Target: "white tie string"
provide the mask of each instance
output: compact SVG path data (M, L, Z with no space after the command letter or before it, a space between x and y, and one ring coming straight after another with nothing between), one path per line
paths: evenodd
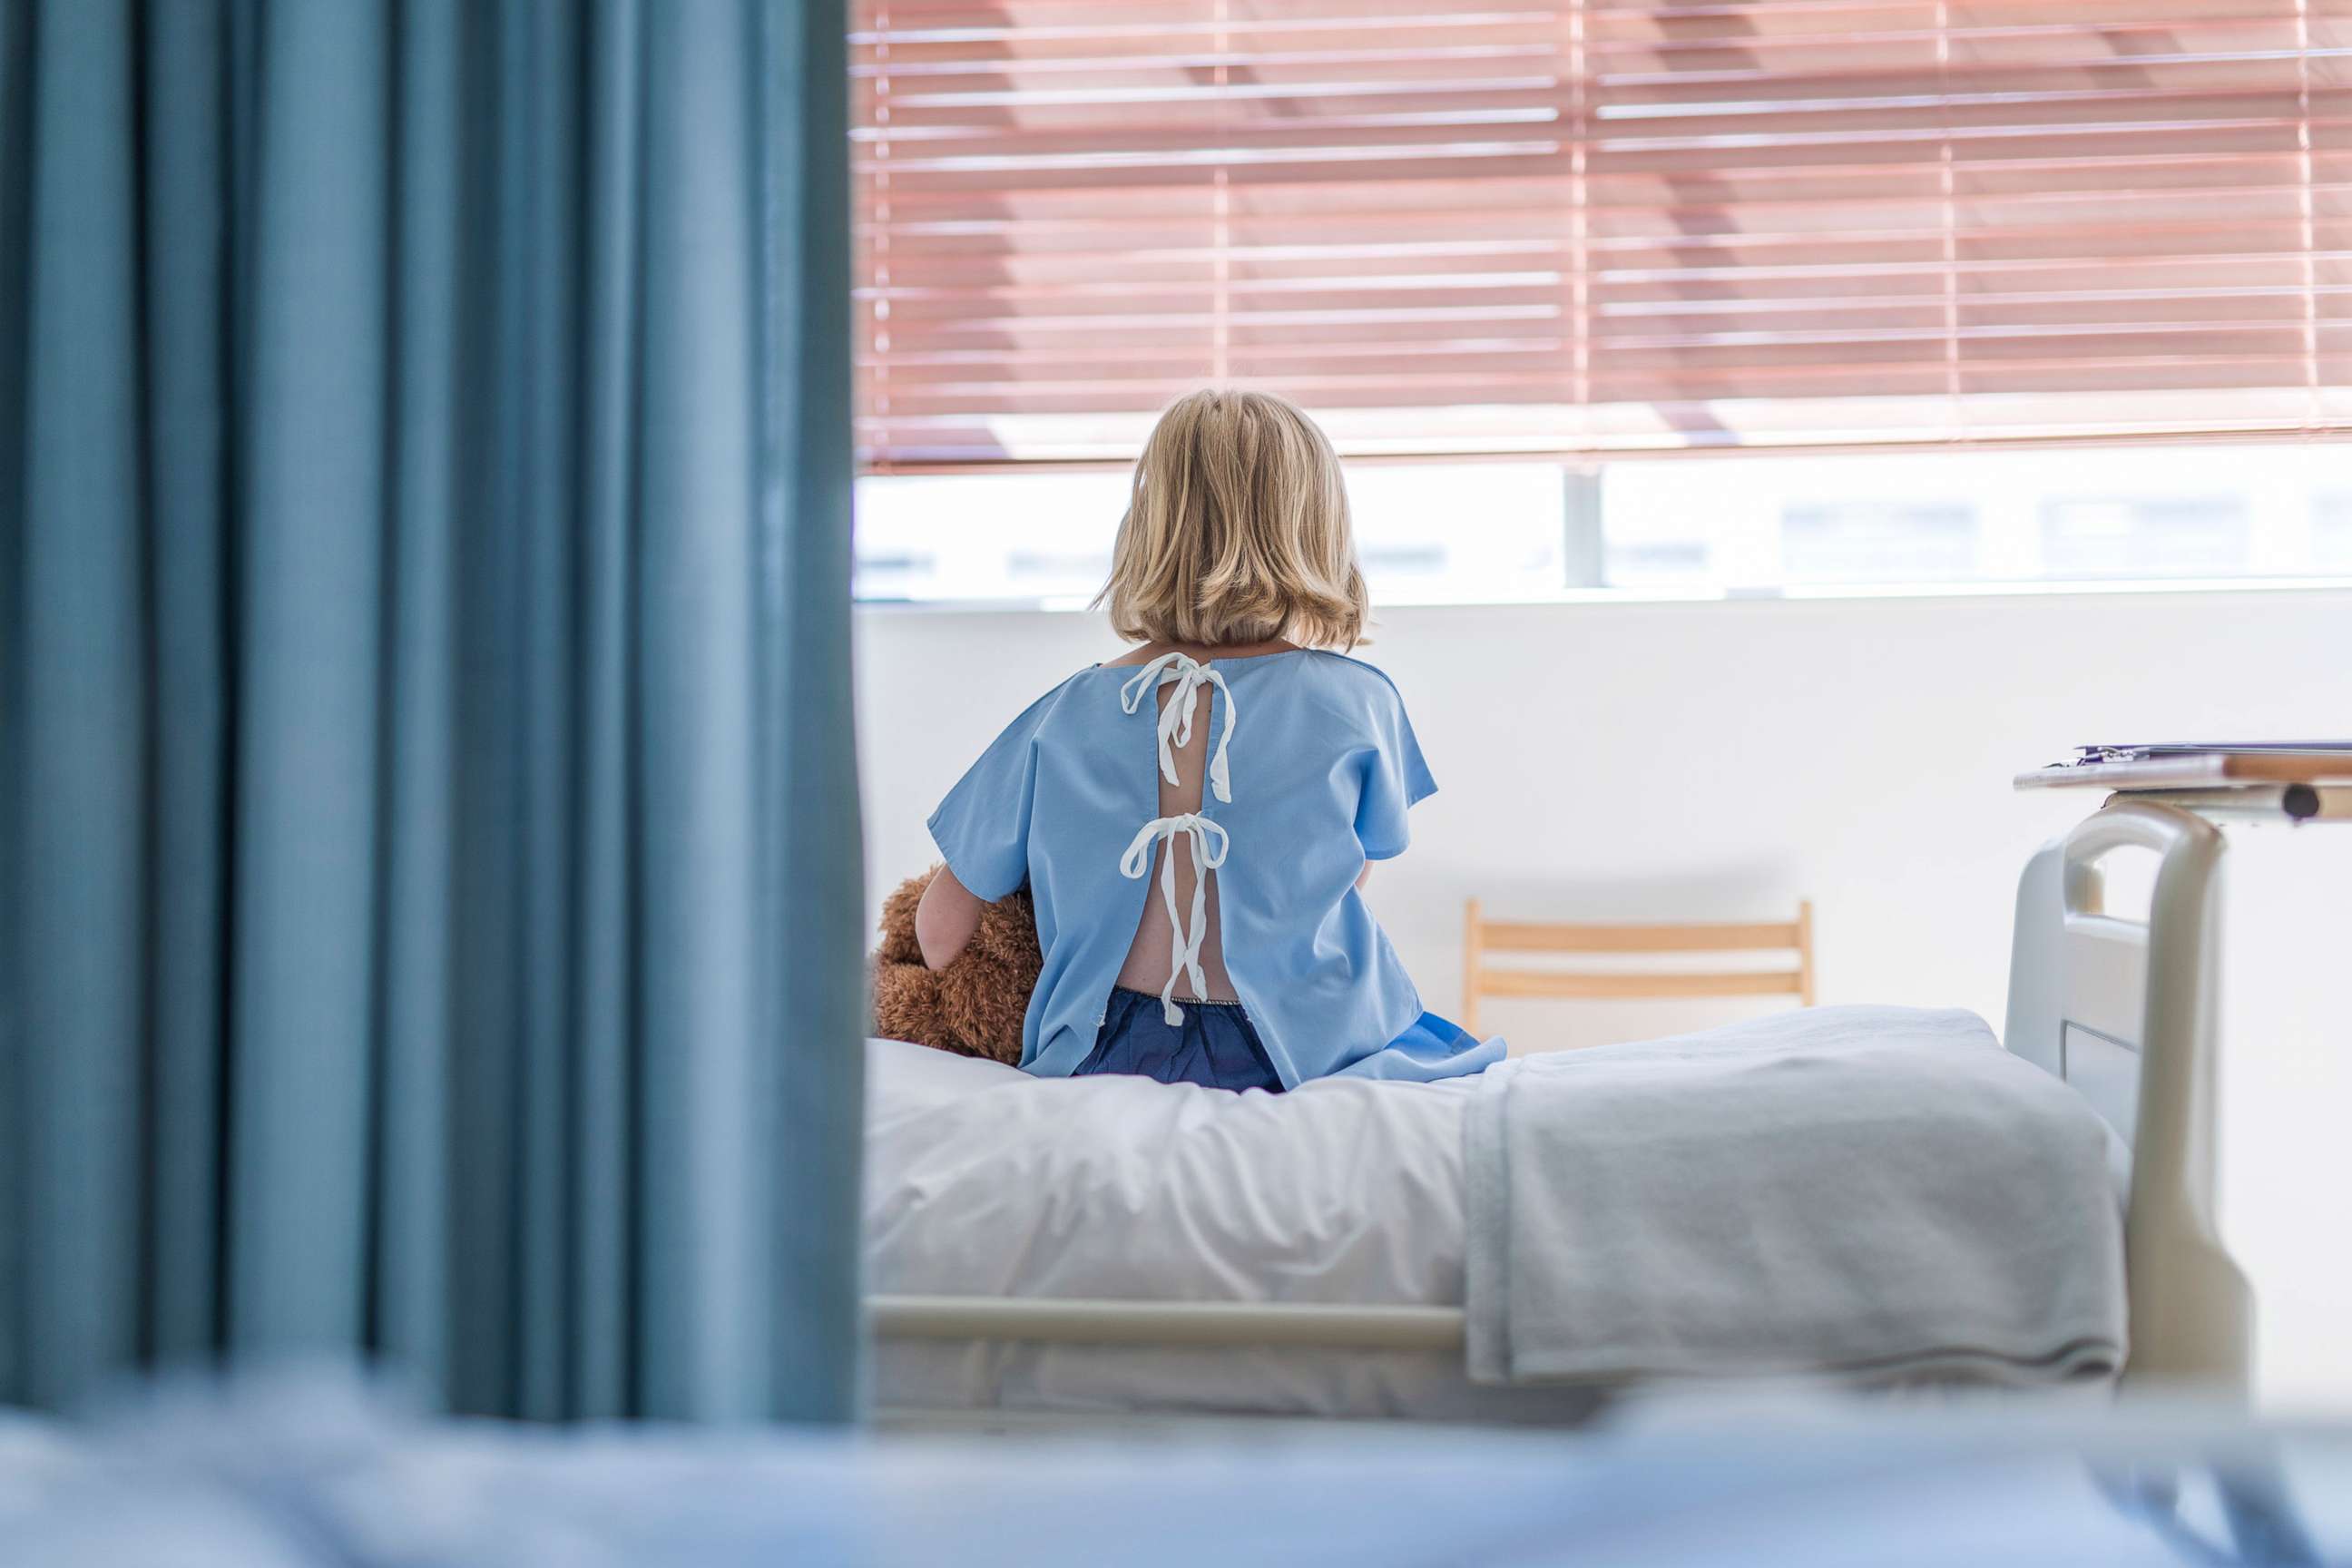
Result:
M1146 664L1121 689L1122 710L1131 715L1159 685L1173 683L1176 689L1159 715L1157 731L1160 772L1170 784L1179 783L1173 752L1190 744L1196 697L1203 685L1212 686L1223 696L1224 721L1207 769L1208 784L1219 802L1232 802L1227 752L1238 714L1230 688L1220 671L1181 652L1170 652Z
M1172 998L1179 978L1189 976L1195 994L1205 996L1208 985L1199 959L1206 931L1205 899L1208 873L1223 863L1231 842L1223 826L1197 813L1155 818L1139 828L1119 861L1121 875L1131 879L1146 876L1154 845L1164 838L1169 844L1161 858L1160 888L1171 927L1171 973L1160 996L1164 1021L1171 1027L1181 1025L1184 1016ZM1189 926L1179 913L1175 886L1173 841L1181 835L1192 837L1195 874Z

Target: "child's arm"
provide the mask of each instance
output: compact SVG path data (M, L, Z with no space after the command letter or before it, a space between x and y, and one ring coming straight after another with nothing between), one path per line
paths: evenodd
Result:
M915 923L917 940L928 969L941 969L962 952L977 928L984 904L943 865L930 880L919 904Z

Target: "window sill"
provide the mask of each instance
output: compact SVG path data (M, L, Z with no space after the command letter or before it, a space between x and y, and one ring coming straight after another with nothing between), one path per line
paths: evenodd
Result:
M1698 589L1631 587L1552 590L1520 594L1490 593L1373 592L1375 610L1436 606L1633 605L1661 604L1761 604L1850 599L1979 599L2184 594L2268 594L2335 593L2352 590L2352 575L2055 581L2047 580L1896 584L1819 584ZM948 613L1067 614L1086 612L1089 599L1073 595L1031 597L907 599L877 597L856 599L858 611L891 614Z

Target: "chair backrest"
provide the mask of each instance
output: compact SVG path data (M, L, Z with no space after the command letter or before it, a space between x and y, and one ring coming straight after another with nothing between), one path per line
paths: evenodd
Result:
M1482 997L1538 997L1587 1000L1792 995L1805 1007L1814 1004L1815 977L1811 900L1801 900L1794 920L1775 922L1581 923L1510 921L1484 919L1477 899L1465 904L1464 1026L1475 1034ZM1573 969L1496 966L1488 961L1493 954L1596 955L1703 952L1789 952L1794 957L1788 967L1707 970L1580 965Z

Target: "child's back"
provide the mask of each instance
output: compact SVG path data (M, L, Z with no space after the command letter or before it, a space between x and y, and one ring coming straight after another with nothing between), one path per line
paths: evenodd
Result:
M1133 992L1156 994L1169 989L1182 969L1177 959L1183 938L1169 908L1186 909L1204 881L1187 835L1157 841L1149 877L1171 877L1174 900L1146 900L1141 921L1118 975L1118 986ZM1172 747L1174 776L1159 776L1159 816L1165 818L1200 812L1206 797L1208 746L1184 744ZM1219 1002L1239 1001L1223 963L1219 893L1213 875L1205 879L1205 935L1196 960L1204 980L1196 989L1199 998ZM1158 683L1154 697L1156 721L1179 734L1212 733L1213 686L1203 679L1172 717L1169 711L1176 683ZM1288 644L1270 644L1223 652L1199 645L1175 650L1150 644L1108 663L1108 668L1138 668L1172 650L1200 661L1222 657L1228 668L1234 659L1291 650Z
M1364 606L1334 459L1312 426L1286 405L1247 395L1202 394L1171 410L1139 468L1108 595L1119 630L1149 640L1124 658L1075 674L1018 717L942 803L930 826L950 868L925 900L926 922L951 952L960 900L989 900L1030 886L1045 958L1024 1030L1024 1067L1047 1076L1116 1070L1239 1088L1281 1089L1331 1073L1425 1079L1478 1070L1501 1054L1422 1011L1415 989L1358 890L1369 863L1403 851L1408 807L1434 789L1393 686L1368 664L1285 640L1346 645L1359 639Z

